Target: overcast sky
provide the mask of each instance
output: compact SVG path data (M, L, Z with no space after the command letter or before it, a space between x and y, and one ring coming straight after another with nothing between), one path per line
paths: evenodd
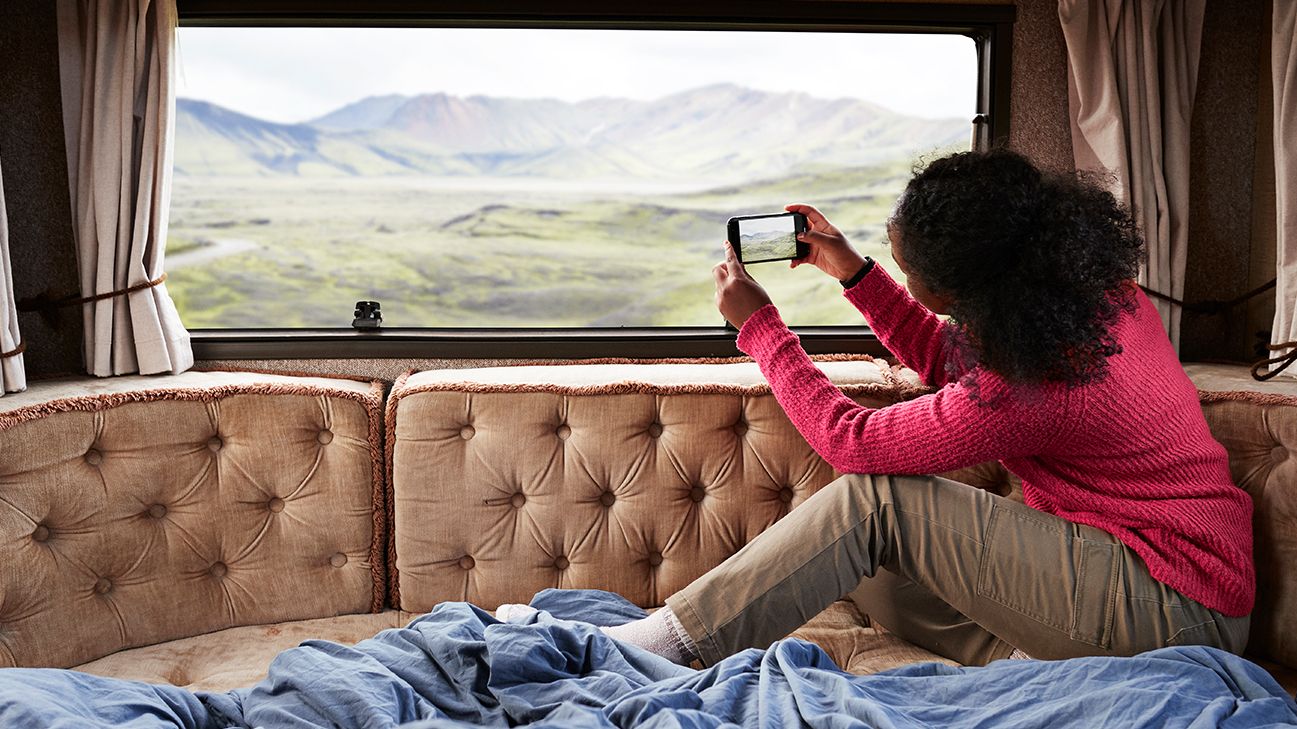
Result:
M192 28L179 29L180 96L206 100L256 117L285 123L312 119L365 96L443 92L461 96L476 94L528 98L549 97L572 101L602 96L648 99L709 84L728 82L768 91L802 91L817 97L859 97L913 116L970 118L975 111L976 55L972 40L956 35L858 34L674 31L386 28Z

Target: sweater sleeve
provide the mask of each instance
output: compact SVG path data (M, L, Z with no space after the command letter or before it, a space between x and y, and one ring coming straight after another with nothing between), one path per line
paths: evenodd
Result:
M978 378L978 402L963 384L953 383L930 395L878 409L862 406L844 395L810 359L771 304L755 312L742 327L737 346L754 357L786 414L814 450L839 472L917 474L942 472L987 461L1037 454L1048 445L1062 416L1057 398L1043 392L1027 397L1004 386L1003 380L989 372Z
M903 364L919 373L923 381L931 385L943 385L957 378L948 373L946 366L948 358L946 328L947 324L911 296L908 291L876 263L858 284L844 292L844 296L863 314L875 334L886 348L898 357Z

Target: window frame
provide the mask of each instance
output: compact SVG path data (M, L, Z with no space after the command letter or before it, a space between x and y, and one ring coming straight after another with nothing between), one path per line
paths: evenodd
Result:
M862 0L664 0L654 3L615 3L586 0L551 0L543 4L518 0L454 1L402 0L177 0L180 26L452 27L676 30L751 30L828 32L950 33L968 36L976 43L978 70L977 112L972 120L974 149L1007 144L1009 133L1012 37L1016 6L1000 4L891 3ZM388 327L368 331L344 328L243 329L190 329L191 340L197 360L340 358L475 358L712 357L740 355L732 328L718 327L504 328ZM855 326L794 327L808 353L888 354L875 335L863 324Z

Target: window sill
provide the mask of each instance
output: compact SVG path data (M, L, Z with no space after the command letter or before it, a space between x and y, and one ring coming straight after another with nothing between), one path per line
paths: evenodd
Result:
M190 330L196 360L283 359L485 358L558 359L608 357L646 358L743 356L735 346L735 332L726 328L511 329L386 328L371 332L348 329L302 329ZM795 329L807 351L812 354L844 353L887 356L886 350L867 327L808 327Z

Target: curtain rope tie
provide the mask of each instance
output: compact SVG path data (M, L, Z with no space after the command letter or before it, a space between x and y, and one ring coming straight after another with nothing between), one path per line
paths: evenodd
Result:
M1251 299L1277 286L1277 278L1269 281L1240 296L1227 300L1210 300L1190 303L1174 298L1143 285L1139 287L1148 295L1182 308L1183 311L1206 314L1215 314L1223 312Z
M25 351L26 345L24 341L20 341L14 350L6 352L0 352L0 359L12 358L21 354Z
M1151 296L1181 307L1185 311L1208 314L1220 313L1257 296L1275 287L1278 283L1276 278L1242 295L1229 300L1216 300L1193 303L1186 303L1141 285L1141 289ZM1297 340L1267 345L1267 349L1272 353L1288 349L1293 350L1285 354L1258 360L1251 365L1251 375L1255 381L1266 381L1278 375L1297 361ZM1272 365L1279 365L1274 369L1263 374L1261 371Z
M155 279L138 284L122 289L90 296L77 297L72 295L54 299L45 293L16 302L17 311L24 312L48 310L64 307L92 303L112 298L131 294L160 285L168 279L165 272Z
M1281 373L1288 367L1297 361L1297 341L1288 341L1283 343L1267 345L1269 351L1273 352L1293 348L1289 353L1270 358L1260 360L1253 364L1251 368L1252 377L1258 381L1266 381ZM1264 374L1259 372L1270 365L1280 365L1273 370Z

